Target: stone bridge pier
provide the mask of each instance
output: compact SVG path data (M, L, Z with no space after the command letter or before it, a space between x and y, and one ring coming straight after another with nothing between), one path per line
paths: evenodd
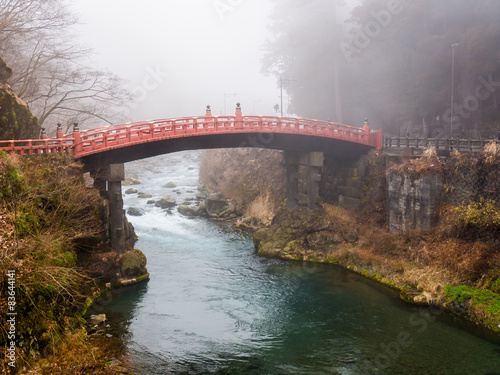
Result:
M112 248L117 252L121 253L125 252L126 233L127 229L125 221L125 213L123 207L123 200L121 190L121 184L125 179L125 175L124 164L109 164L104 170L90 172L94 180L94 186L99 189L101 196L109 201L108 213L108 232Z
M302 152L284 151L284 162L286 171L287 185L287 207L292 208L299 206L307 206L312 210L318 208L319 200L319 183L321 180L321 173L324 160L324 156L322 152Z

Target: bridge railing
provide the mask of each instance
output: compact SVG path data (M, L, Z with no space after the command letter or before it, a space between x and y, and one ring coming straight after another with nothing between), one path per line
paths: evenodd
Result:
M273 132L322 136L359 143L381 148L381 138L378 133L374 133L368 130L335 123L315 120L284 117L266 116L242 116L241 121L235 116L222 116L216 117L208 116L206 117L196 117L156 120L88 130L81 133L81 147L78 153L82 155L97 152L103 149L119 147L120 145L142 143L148 140L158 140L163 138L188 136L198 134L222 133L227 132Z
M244 116L237 112L236 116L211 116L189 117L173 119L162 119L143 122L137 122L114 125L80 131L76 127L73 133L56 138L39 140L17 141L0 141L0 148L10 153L23 154L49 153L73 150L75 157L81 157L111 149L152 141L197 135L220 134L235 132L241 133L249 132L299 134L331 138L364 144L378 148L382 148L382 132L372 132L369 127L359 128L331 122L299 118L270 116Z
M0 141L0 150L12 155L12 154L21 155L46 154L52 153L69 152L73 150L73 138L66 138L62 139L56 138L46 139L24 140L18 140Z
M434 138L412 137L394 137L388 136L384 138L384 148L389 149L399 149L410 148L423 150L429 147L433 147L437 150L446 151L453 151L455 150L465 152L481 152L488 143L493 142L491 140L467 139L443 138ZM500 146L500 140L493 140L497 142Z

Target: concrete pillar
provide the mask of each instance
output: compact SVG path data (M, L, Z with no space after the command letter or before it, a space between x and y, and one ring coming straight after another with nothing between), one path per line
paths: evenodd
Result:
M324 157L323 153L319 152L292 152L286 151L284 154L284 161L286 169L287 183L287 207L292 208L298 205L306 205L313 210L317 208L319 195L319 186L318 184L321 179L321 168L323 167Z

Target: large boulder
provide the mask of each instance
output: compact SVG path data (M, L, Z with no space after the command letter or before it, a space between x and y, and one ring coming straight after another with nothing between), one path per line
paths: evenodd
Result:
M183 204L178 207L178 212L183 215L186 216L190 217L203 216L206 214L205 205L195 205Z
M10 87L6 82L10 77L12 73L11 69L6 65L5 61L0 58L0 140L25 139L38 139L40 136L40 127L37 118L31 114L25 102L16 96Z
M122 276L128 278L141 276L147 274L146 264L147 262L145 255L138 249L136 249L124 254L119 260L119 264Z

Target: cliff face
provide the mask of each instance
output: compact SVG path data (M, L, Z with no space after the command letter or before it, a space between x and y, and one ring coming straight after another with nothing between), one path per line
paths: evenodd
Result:
M39 138L40 128L37 118L31 114L25 102L18 98L7 83L13 71L6 65L4 60L0 58L0 140L21 139L35 139Z

